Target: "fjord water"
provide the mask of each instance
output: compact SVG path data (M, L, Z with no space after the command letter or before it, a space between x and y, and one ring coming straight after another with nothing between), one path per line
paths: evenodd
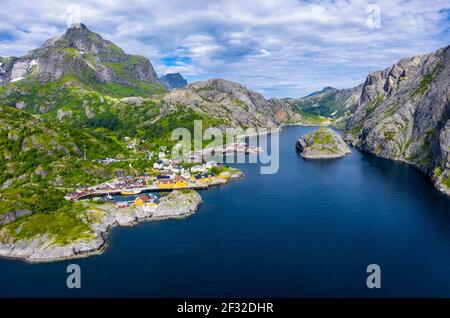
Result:
M110 237L110 246L103 255L80 260L35 265L13 260L0 260L0 297L30 296L45 297L135 296L163 297L268 296L309 297L450 296L450 199L436 191L426 176L409 166L378 158L352 148L352 154L342 159L329 161L305 161L294 150L297 137L315 128L291 126L284 128L280 136L280 170L275 175L260 175L258 164L238 164L246 176L241 180L227 185L201 192L204 201L196 215L186 219L144 223L135 227L114 229ZM71 263L79 264L81 269L82 289L69 291L66 286L66 266ZM369 290L366 286L366 266L373 263L381 266L381 289Z

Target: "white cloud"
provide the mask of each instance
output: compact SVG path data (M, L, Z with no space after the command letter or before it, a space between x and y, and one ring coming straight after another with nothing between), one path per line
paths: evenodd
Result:
M450 3L446 0L429 1L425 4L420 0L371 1L359 0L324 0L308 1L286 0L222 0L218 1L198 0L187 1L181 0L154 1L144 0L78 0L81 10L81 21L91 29L114 41L128 52L148 56L159 73L172 72L181 72L191 80L213 77L222 77L237 81L269 96L297 96L306 94L323 86L347 87L355 85L362 81L368 72L388 66L404 56L427 53L448 44ZM20 55L41 44L48 38L63 33L68 19L66 8L76 1L49 1L3 0L0 15L0 55ZM381 10L381 29L369 29L365 23L368 17L367 6L372 3L378 4ZM171 64L163 63L163 59L171 56L184 56L184 60Z

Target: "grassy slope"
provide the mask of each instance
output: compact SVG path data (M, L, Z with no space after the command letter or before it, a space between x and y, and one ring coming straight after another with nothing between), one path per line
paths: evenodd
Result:
M32 211L33 215L23 217L3 227L1 232L0 239L7 233L19 238L26 238L39 234L48 234L56 239L57 243L66 243L78 237L86 237L91 235L88 225L82 221L84 209L80 204L68 202L63 199L65 192L61 188L92 181L102 180L109 172L94 162L82 160L83 155L80 151L80 145L84 145L87 154L92 158L100 157L105 153L122 152L122 146L111 140L107 142L96 138L88 133L69 127L59 126L50 121L39 118L23 111L17 110L7 106L0 106L0 152L3 157L0 163L0 184L4 184L7 179L9 184L0 190L0 214L26 209ZM55 181L60 183L57 188ZM39 171L46 173L36 173Z
M308 136L312 137L314 142L310 147L311 148L316 151L323 153L335 154L339 152L338 146L335 142L335 140L328 129L322 129L322 128L315 131L313 132L308 134Z
M158 98L144 98L141 104L128 104L119 97L137 95L147 96L150 91L142 91L116 84L108 84L101 86L83 84L76 76L67 75L58 81L42 85L33 78L0 86L0 103L1 107L0 116L0 155L6 159L0 161L0 188L5 182L9 183L4 189L0 189L0 215L14 211L25 209L33 212L32 216L24 216L9 224L0 228L0 240L6 234L19 238L26 238L41 234L48 234L54 237L58 243L65 244L79 237L89 237L90 232L85 220L84 209L80 204L65 201L63 197L67 191L76 187L96 184L120 175L134 175L145 172L153 164L143 155L136 155L126 148L123 137L127 136L141 140L140 149L157 150L161 146L173 146L176 141L170 141L171 130L178 127L185 127L193 132L193 119L203 119L203 128L219 125L220 121L197 114L183 108L163 116ZM134 158L131 168L129 162L119 162L108 165L101 165L96 161L106 157ZM18 105L25 105L24 111L10 107ZM40 175L43 170L45 177Z
M298 112L306 114L320 118L338 118L343 116L350 111L350 112L354 111L355 104L350 110L347 106L346 101L338 98L337 97L336 93L324 93L319 96L313 96L296 101L298 102L293 106Z

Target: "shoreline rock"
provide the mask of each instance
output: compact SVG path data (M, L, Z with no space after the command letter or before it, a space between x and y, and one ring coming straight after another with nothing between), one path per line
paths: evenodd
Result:
M102 204L97 207L86 212L91 222L91 228L93 232L93 237L80 239L67 245L54 244L54 239L46 235L44 235L30 239L17 240L4 232L0 232L0 256L5 258L18 259L32 263L44 263L76 259L101 254L108 246L108 236L112 229L117 226L131 226L148 221L154 221L170 219L179 219L191 216L196 212L202 201L201 196L195 191L182 191L176 190L161 199L159 205L153 213L143 211L136 208L131 208L119 209L114 205L110 203Z

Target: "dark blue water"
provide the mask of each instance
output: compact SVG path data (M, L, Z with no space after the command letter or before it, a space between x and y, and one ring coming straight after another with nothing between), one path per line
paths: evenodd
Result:
M288 127L281 133L280 170L276 175L259 175L259 165L251 164L238 165L247 174L241 181L201 192L204 202L196 215L186 219L146 223L132 228L115 228L110 237L110 248L102 255L80 260L50 264L33 265L11 260L0 260L0 296L148 296L152 297L225 296L278 296L299 297L322 296L450 296L450 200L434 189L428 179L412 167L378 158L353 149L352 154L340 160L328 161L305 161L296 154L294 146L297 137L313 129L302 127ZM82 271L82 287L79 291L66 289L66 266L71 263L80 264ZM366 286L366 266L372 263L380 264L382 289L369 291Z

